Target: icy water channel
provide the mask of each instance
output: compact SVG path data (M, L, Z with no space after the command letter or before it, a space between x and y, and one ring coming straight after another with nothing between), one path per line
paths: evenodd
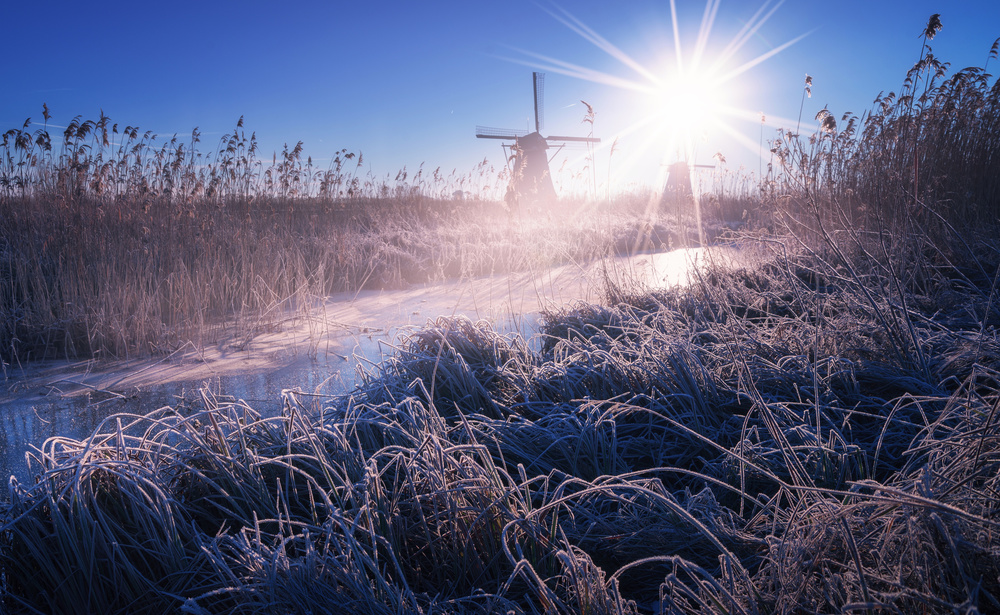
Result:
M694 268L710 260L727 266L734 261L737 248L718 246L611 259L583 266L569 265L545 271L460 280L390 291L367 291L332 296L308 315L289 316L279 331L199 349L183 349L170 356L138 361L114 362L54 362L27 366L5 365L0 398L0 477L16 476L20 482L31 482L38 466L29 467L25 455L51 437L86 438L107 418L119 413L144 414L163 407L196 403L204 392L219 398L242 400L265 417L279 413L284 389L332 396L351 391L363 371L371 371L407 333L440 316L464 315L474 320L488 319L499 332L519 334L531 343L537 336L540 312L580 301L601 302L607 278L621 284L653 288L689 284Z

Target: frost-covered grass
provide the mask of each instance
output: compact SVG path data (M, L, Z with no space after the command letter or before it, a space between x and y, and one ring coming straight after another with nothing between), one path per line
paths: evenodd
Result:
M617 287L607 305L579 304L547 315L541 350L466 319L443 319L415 333L347 397L329 398L288 391L282 416L262 419L245 402L206 396L198 407L164 408L150 415L113 417L85 442L51 439L33 464L35 485L13 485L3 512L4 605L12 612L465 612L666 612L697 613L994 611L1000 607L1000 430L1000 347L994 331L1000 319L991 278L975 279L943 266L923 288L907 290L907 313L892 305L891 284L875 270L854 278L817 255L775 255L736 271L706 270L690 289L639 293ZM996 273L1000 258L996 244L980 244L976 266Z

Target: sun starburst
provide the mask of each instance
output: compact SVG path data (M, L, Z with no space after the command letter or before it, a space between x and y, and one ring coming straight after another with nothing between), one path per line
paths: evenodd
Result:
M721 0L707 0L694 42L686 46L683 39L675 0L670 1L673 41L659 54L673 56L661 65L650 65L634 58L564 9L557 7L545 10L554 18L624 66L623 74L603 71L528 50L516 49L527 59L507 58L519 63L620 89L629 102L629 107L638 111L633 121L605 142L610 143L630 137L633 142L624 161L625 166L655 154L660 160L660 186L669 165L676 162L695 164L699 145L708 137L722 133L756 155L760 146L735 125L744 121L757 128L761 112L743 106L733 86L739 77L804 38L808 32L746 60L743 51L751 39L756 36L783 2L767 0L728 42L710 48L712 29L721 6Z

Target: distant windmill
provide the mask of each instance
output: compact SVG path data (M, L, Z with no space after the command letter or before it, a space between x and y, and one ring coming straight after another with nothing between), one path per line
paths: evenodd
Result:
M703 168L714 169L716 165L696 164L690 164L685 161L678 161L669 165L667 179L661 197L660 203L661 207L671 204L678 205L688 200L692 196L691 173L691 168Z
M690 164L684 159L670 164L668 168L668 175L660 201L660 209L663 210L672 205L675 213L679 218L687 209L688 204L693 206L698 233L698 245L705 245L705 237L702 223L701 206L698 198L693 194L691 180L691 168L709 168L714 169L716 165ZM683 245L687 245L686 234Z
M514 142L509 145L505 143L503 147L509 161L511 156L507 152L509 146L513 153L513 163L511 184L509 190L519 201L547 200L556 197L549 169L549 157L545 151L554 145L558 145L557 153L567 142L599 143L601 139L589 137L557 136L542 137L541 133L544 118L543 105L544 83L544 73L533 72L535 132L529 133L525 130L502 129L476 126L476 138L499 139Z

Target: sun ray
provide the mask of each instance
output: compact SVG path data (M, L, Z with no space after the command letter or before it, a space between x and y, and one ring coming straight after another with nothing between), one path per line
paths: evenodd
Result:
M692 66L696 67L700 65L704 53L709 41L710 35L719 7L721 4L721 0L707 0L696 43L694 55L692 59Z
M774 6L765 15L761 16L770 4L772 0L767 0L755 13L739 32L735 35L733 39L720 53L716 61L716 66L724 65L734 55L751 39L779 8L785 1L781 0Z
M677 15L675 0L670 0L671 13L676 62L678 69L681 69L683 65L683 56L679 26L679 21Z
M760 122L760 112L736 106L721 104L718 108L719 112L726 116L750 122ZM783 125L794 124L796 119L791 119L773 114L768 114L768 124Z
M720 79L724 81L730 80L744 73L805 38L816 30L811 30L808 32L804 33L769 51L747 62L736 69L722 76Z
M619 48L605 39L568 12L560 7L555 7L561 12L563 16L558 15L543 7L551 16L612 57L618 60L644 77L655 83L659 79L657 75L645 67Z
M651 86L625 78L557 59L546 55L514 47L508 47L512 50L542 62L542 64L512 57L495 56L510 62L601 84L634 91L645 92L650 91Z
M747 152L755 154L757 153L761 143L755 142L751 139L743 132L741 132L729 123L724 121L719 124L720 128L745 148Z

